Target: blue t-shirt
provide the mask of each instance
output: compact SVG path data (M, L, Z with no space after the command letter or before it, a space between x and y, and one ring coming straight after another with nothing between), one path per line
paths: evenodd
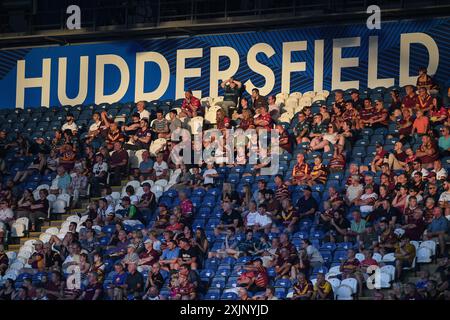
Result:
M124 285L127 278L127 274L128 273L124 272L121 274L117 274L114 276L112 284L116 286L119 286Z
M447 232L448 230L448 220L443 216L441 216L441 217L437 219L433 219L429 225L428 226L427 231L432 233L439 232L443 232L441 231Z
M139 168L141 172L147 172L151 169L153 168L154 162L153 160L149 159L145 162L144 161L140 163Z
M170 260L178 258L179 254L179 248L177 247L172 250L168 249L168 248L163 251L161 258L161 260Z

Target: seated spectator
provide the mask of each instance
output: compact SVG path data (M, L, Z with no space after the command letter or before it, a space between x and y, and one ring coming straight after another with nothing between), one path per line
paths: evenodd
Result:
M374 209L374 205L378 197L377 193L374 192L374 187L370 184L369 184L364 187L364 192L360 197L355 200L355 205L359 206L360 211L362 216L365 218L371 214Z
M330 283L326 280L325 281L325 277L323 273L318 273L317 276L317 280L314 286L312 298L312 300L334 300L334 295L332 287Z
M180 253L180 249L177 245L175 241L171 240L167 243L167 248L163 250L162 254L160 258L159 262L161 266L161 269L169 271L170 270L175 270L176 268L176 263L179 257Z
M156 119L153 120L151 126L152 131L156 134L157 138L170 138L169 122L164 118L163 111L161 110L157 110L156 113Z
M86 197L87 195L87 191L88 181L87 177L83 174L83 169L82 169L78 167L74 168L74 173L72 176L70 184L67 190L68 194L72 197L71 204L72 208L74 208L78 206L80 197Z
M439 137L438 144L439 150L442 156L446 156L445 157L450 155L450 127L446 126L445 126L441 128L440 131L441 136Z
M126 295L127 293L128 300L138 300L142 297L144 289L144 279L141 273L137 271L137 264L133 262L128 264L128 272L127 277L125 281Z
M448 238L448 229L449 231L448 221L445 217L442 212L442 208L436 206L433 210L433 218L430 224L427 226L426 233L424 233L424 240L433 240L439 242L440 254L441 256L445 256L446 243ZM445 182L448 184L450 182Z
M433 167L434 160L438 160L439 156L439 152L437 147L433 141L431 139L429 135L425 135L423 136L422 137L422 143L416 152L416 156L422 163L424 167L424 168L428 169Z
M201 104L199 99L194 96L193 97L192 90L188 89L185 93L185 98L183 101L181 108L181 112L180 117L187 117L192 118L203 114L201 107Z
M133 135L131 135L129 141L125 144L124 149L127 150L135 150L135 151L144 149L147 150L149 149L151 141L151 132L149 128L149 123L147 118L141 118L140 123L140 127L137 132Z
M34 158L32 162L25 170L21 171L17 171L17 172L13 180L15 184L24 182L26 180L29 175L42 173L45 167L46 163L46 156L42 153L38 153L38 155Z
M153 165L153 171L151 180L157 181L162 179L165 180L169 180L169 169L167 164L163 159L163 154L159 152Z
M321 156L316 156L314 159L314 165L312 169L308 179L307 180L307 184L310 186L321 184L323 185L326 184L328 173L328 168L322 163L322 159Z
M410 243L407 235L403 235L399 243L395 246L396 269L396 274L397 278L401 278L403 268L407 267L410 268L416 255L416 250L414 246Z
M78 126L75 124L74 119L74 115L71 113L67 113L66 118L66 122L62 125L61 130L64 131L68 129L72 131L73 134L76 134L78 130Z
M228 227L224 241L223 241L221 246L216 252L212 251L211 250L208 254L208 258L218 257L219 258L223 258L229 255L234 257L237 253L237 247L239 243L239 242L235 235L236 231L237 230L233 227Z
M302 198L301 196L296 205L296 208L298 208L299 217L299 221L300 220L304 218L310 218L314 217L314 215L318 207L317 201L312 197L312 191L311 189L308 185L303 191L303 196Z
M298 154L297 155L297 162L293 168L292 173L292 177L291 184L295 185L296 184L300 185L306 183L307 179L311 173L310 167L308 165L305 161L304 154L300 153Z
M105 184L107 179L108 171L108 165L105 161L104 163L104 159L103 155L100 154L96 155L96 162L93 167L92 171L91 182L90 180L91 186L91 195L95 197L96 197L100 195L100 190L101 186Z

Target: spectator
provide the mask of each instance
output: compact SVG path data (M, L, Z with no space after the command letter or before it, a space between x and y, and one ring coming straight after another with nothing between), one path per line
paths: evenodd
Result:
M150 147L151 139L151 131L149 128L149 123L147 118L142 118L140 121L140 127L134 135L131 135L129 141L125 144L124 149L127 150L132 150L136 151L138 150L147 149Z
M323 273L318 273L317 276L317 280L314 286L312 298L312 300L334 300L334 295L332 287L330 283L326 280L325 281L325 277Z
M109 164L110 174L110 185L121 185L121 179L124 174L123 173L128 171L128 161L129 159L127 151L124 150L120 142L115 142L113 152L112 152Z
M240 81L236 80L232 77L228 79L222 81L220 85L224 90L224 98L222 106L224 110L226 115L230 117L233 113L237 106L238 100L241 94L242 83Z
M181 117L187 117L192 118L198 115L201 115L202 113L200 100L194 96L193 95L192 91L190 89L185 92L185 98L183 101L181 108L182 112Z
M157 110L156 113L156 119L152 121L152 122L151 126L154 133L156 134L157 138L170 138L169 122L164 118L162 110Z
M150 114L145 108L145 103L144 101L140 101L136 103L137 113L139 113L140 119L141 120L146 118L148 122L150 119Z

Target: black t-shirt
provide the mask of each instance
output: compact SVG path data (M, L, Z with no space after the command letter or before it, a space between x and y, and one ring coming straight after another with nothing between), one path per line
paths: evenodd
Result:
M337 227L339 227L341 229L345 230L349 228L350 228L350 222L345 218L344 217L341 221L337 220L334 220ZM333 227L332 225L333 229L335 229L334 225Z
M134 274L128 274L125 283L126 281L128 292L132 292L136 291L141 292L144 290L144 280L142 274L136 271ZM138 288L138 284L140 284L140 288Z
M223 213L221 218L221 222L226 225L233 224L234 222L234 220L238 220L238 224L237 227L241 227L243 224L242 218L240 214L236 210L232 210L231 213L232 214Z
M198 259L198 253L196 249L192 247L188 248L190 249L180 249L179 254L179 258L180 258L185 262L189 260L189 259L196 258Z
M318 207L317 201L312 196L308 199L305 199L305 197L301 197L298 201L296 206L299 208L299 213L304 213L314 208L316 210Z
M229 86L225 86L224 91L224 101L232 101L236 104L237 104L237 100L240 94L240 90L242 90L236 86L233 89L232 87L228 85Z
M85 291L85 295L83 300L92 300L94 296L96 291L99 290L101 291L102 289L102 285L99 283L93 284L95 285L90 284L86 287ZM98 298L102 297L101 296L101 292L99 296Z
M164 284L164 279L160 272L157 273L151 274L151 276L150 276L154 284L160 291Z

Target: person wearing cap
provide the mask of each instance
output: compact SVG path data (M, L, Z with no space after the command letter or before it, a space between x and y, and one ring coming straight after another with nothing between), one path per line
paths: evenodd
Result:
M295 122L294 121L291 123L291 128L296 138L297 144L299 144L303 142L309 142L308 136L310 132L311 128L311 124L307 119L305 114L303 111L299 112L297 116L298 120L294 127L292 127L292 126Z
M187 117L191 118L195 117L201 113L201 104L199 99L194 96L193 95L192 90L188 89L185 93L185 99L184 99L181 107L182 113L179 117Z
M300 220L304 218L312 218L318 208L318 204L316 200L312 196L312 190L310 186L306 186L303 191L303 196L299 198L299 199L296 204L296 208L298 208L299 217L299 221Z
M313 117L313 121L311 127L311 129L308 136L308 141L312 141L315 138L321 138L327 131L327 125L323 120L323 115L319 113L315 113Z
M140 253L138 263L138 271L142 272L145 270L150 270L155 263L159 260L159 254L153 247L153 241L150 239L148 239L144 241L144 245L145 249Z
M67 113L66 117L66 121L61 128L61 129L63 132L68 129L74 134L76 134L78 130L78 126L76 125L74 121L74 117L72 113Z
M139 261L139 256L136 252L136 248L135 244L131 244L131 242L127 247L127 252L121 261L122 264L126 267L128 264L133 263L138 263Z

